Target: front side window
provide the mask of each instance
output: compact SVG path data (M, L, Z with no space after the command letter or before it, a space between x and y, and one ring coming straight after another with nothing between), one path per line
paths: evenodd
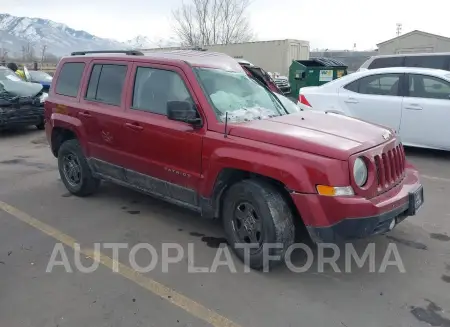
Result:
M436 77L421 75L417 75L411 74L409 77L409 97L426 98L435 99L450 100L450 82L444 80Z
M90 78L86 95L86 99L97 101L116 106L120 106L122 97L122 93L127 71L127 65L105 64L95 64L93 67Z
M214 109L217 117L219 121L224 122L227 112L229 121L238 122L250 121L258 119L265 119L286 114L285 110L275 95L252 79L244 72L234 72L217 69L201 68L196 68L195 70L202 86Z
M187 101L193 103L192 99L188 90L181 77L176 72L167 70L156 69L148 67L138 67L136 73L134 86L132 108L136 110L141 110L163 115L167 115L167 103L170 101Z
M73 97L77 97L85 65L84 63L77 63L79 62L71 63L68 62L63 64L56 83L55 92L58 94Z
M401 74L385 74L381 75L377 75L369 76L363 78L359 80L359 84L358 93L370 95L378 95L393 96L397 96L399 91L400 78Z

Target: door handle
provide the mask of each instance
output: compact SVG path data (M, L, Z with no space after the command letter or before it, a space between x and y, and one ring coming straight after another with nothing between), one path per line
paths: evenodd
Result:
M423 108L418 104L406 104L405 107L405 109L410 110L423 110Z
M142 131L143 129L144 128L136 123L125 123L125 127L126 127L135 131Z
M358 100L354 98L347 98L349 99L345 100L346 103L350 103L357 104L358 102Z
M85 117L90 118L88 117L92 117L92 115L88 112L79 112L79 115Z

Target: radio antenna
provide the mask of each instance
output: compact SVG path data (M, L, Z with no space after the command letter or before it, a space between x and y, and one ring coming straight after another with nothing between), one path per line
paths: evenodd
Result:
M228 111L226 111L225 116L225 123L224 130L225 128L224 133L224 138L227 138L228 131L227 127L228 123Z

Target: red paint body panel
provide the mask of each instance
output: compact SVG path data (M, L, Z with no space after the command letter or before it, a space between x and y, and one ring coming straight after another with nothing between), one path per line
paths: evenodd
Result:
M87 155L114 164L193 190L202 198L212 198L218 175L225 169L236 169L269 177L283 183L289 191L301 217L307 226L326 227L345 219L358 218L377 215L404 204L409 193L420 186L417 171L404 160L404 153L399 149L394 136L386 141L386 129L353 118L316 112L305 112L268 119L228 125L226 138L224 123L218 121L192 67L207 67L244 72L238 63L231 58L209 53L190 55L155 53L150 56L79 56L63 58L58 66L54 79L56 85L62 65L66 62L85 62L86 66L78 96L74 98L58 95L52 87L45 105L46 128L47 136L51 142L53 128L59 127L71 130L76 134ZM166 116L135 110L131 107L133 94L134 76L138 65L174 71L182 78L203 121L203 125L197 128L181 122L169 120ZM85 100L85 94L93 62L106 63L122 63L128 65L127 76L120 106L112 106ZM335 186L352 186L356 195L345 197L327 197L318 195L316 189L317 184ZM352 167L357 157L363 157L369 168L369 180L363 187L358 187L353 180ZM390 183L383 183L385 169L394 169L396 174ZM386 154L393 160L375 164L376 160ZM66 109L65 113L57 113L57 106L62 106ZM90 115L79 114L85 112Z
M345 219L357 219L376 216L392 210L403 205L408 202L408 193L416 190L420 186L418 172L407 168L405 180L400 184L383 194L371 199L357 196L353 197L332 197L322 196L315 194L292 194L292 198L297 207L301 212L303 220L307 226L318 227L329 227Z

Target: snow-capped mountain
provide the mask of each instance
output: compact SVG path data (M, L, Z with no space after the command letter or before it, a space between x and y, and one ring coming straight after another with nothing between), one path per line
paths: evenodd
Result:
M21 57L22 53L22 47L30 44L38 55L44 46L46 47L46 53L50 53L58 56L66 55L73 51L88 50L112 50L134 48L148 48L168 46L174 45L174 41L169 39L168 41L162 40L153 41L144 36L139 36L126 42L121 42L111 39L101 38L82 30L76 30L64 24L58 23L47 19L23 17L18 17L7 14L0 14L0 49L7 50L11 56Z

